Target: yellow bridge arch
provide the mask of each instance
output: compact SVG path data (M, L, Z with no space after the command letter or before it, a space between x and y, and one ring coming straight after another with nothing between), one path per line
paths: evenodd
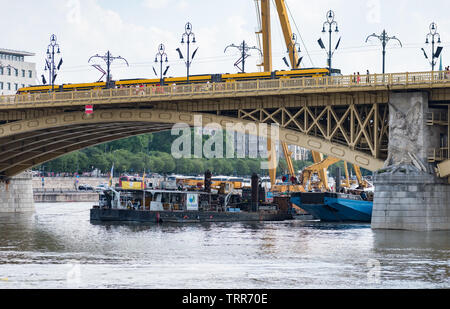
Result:
M224 129L228 125L242 124L243 129L249 124L256 124L253 120L245 120L223 116L201 113L181 112L153 109L113 109L109 110L100 110L89 116L82 112L69 112L28 120L24 120L0 125L0 176L5 178L14 176L24 171L72 152L107 142L147 133L169 130L177 123L185 123L193 127L195 123L195 115L202 116L203 126L210 124L220 124ZM290 129L280 128L280 141L332 156L372 171L380 170L385 162L362 152Z

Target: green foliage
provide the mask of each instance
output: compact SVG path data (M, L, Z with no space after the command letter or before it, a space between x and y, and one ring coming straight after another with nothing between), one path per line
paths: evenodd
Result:
M142 135L93 147L66 155L36 168L38 170L57 173L62 172L77 173L88 172L97 169L104 173L108 173L113 165L116 173L143 173L143 171L164 174L203 175L208 168L215 175L249 176L255 173L262 175L268 175L268 171L261 169L262 159L200 159L196 158L186 159L175 159L170 155L172 142L180 136L172 136L170 131ZM312 164L312 158L308 161L293 161L294 168L297 172ZM286 159L281 159L277 171L278 176L288 174ZM337 166L343 168L343 161L330 168L332 173ZM204 136L203 141L209 138ZM225 138L224 144L228 143Z

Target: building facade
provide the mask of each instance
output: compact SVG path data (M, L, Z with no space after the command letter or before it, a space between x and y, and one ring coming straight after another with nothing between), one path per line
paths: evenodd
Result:
M11 95L16 94L17 90L24 87L28 87L36 84L37 76L35 63L27 62L25 61L25 57L35 56L35 54L27 52L4 49L0 49L0 95Z
M301 147L292 145L288 147L289 149L293 154L293 160L298 161L307 161L309 156L309 150L302 148Z

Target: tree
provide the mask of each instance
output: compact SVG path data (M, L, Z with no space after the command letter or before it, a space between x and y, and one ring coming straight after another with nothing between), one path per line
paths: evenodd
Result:
M246 160L242 159L239 159L235 161L235 169L238 176L249 176L251 172L247 164Z

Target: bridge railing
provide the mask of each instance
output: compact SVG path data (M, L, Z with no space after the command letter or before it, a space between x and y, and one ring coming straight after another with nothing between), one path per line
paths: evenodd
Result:
M13 95L0 97L0 106L20 104L34 104L68 101L88 101L94 104L96 100L103 101L106 99L140 97L175 97L180 96L235 93L253 91L257 91L261 92L279 90L289 90L296 89L305 91L323 88L337 89L342 88L350 88L367 87L388 86L429 85L435 84L450 83L450 72L444 71L436 72L399 73L387 74L358 75L342 76L332 76L304 78L269 80L245 81L218 83L210 83L183 85L173 85L160 87L150 86L146 87L142 86L101 90L44 93Z
M445 147L441 148L432 148L428 150L428 162L430 163L441 162L447 160L449 157L449 149L448 147Z

